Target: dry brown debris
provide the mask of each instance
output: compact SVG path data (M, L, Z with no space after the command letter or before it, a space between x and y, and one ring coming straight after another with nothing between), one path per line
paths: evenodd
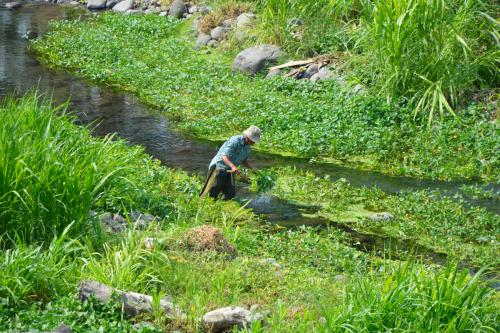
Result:
M221 25L224 20L231 19L236 19L239 15L250 11L251 7L247 4L241 3L230 3L220 7L219 9L204 16L201 20L199 24L199 31L206 33L210 33L210 31L216 27Z
M204 225L202 226L193 228L186 232L181 243L189 250L198 252L213 251L222 254L228 254L234 257L237 253L236 249L224 238L220 229L209 225Z

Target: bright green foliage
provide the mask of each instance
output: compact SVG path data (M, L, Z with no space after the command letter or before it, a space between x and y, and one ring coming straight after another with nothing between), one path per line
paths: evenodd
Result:
M397 1L378 0L373 2L372 10L365 16L362 24L367 28L364 32L363 51L368 60L368 75L372 74L370 78L376 87L390 99L403 96L414 101L415 113L422 112L428 114L428 124L432 122L434 114L439 112L442 118L445 112L454 113L452 108L457 106L461 95L475 85L498 83L498 71L500 63L499 34L497 23L483 11L489 9L480 1L407 0Z
M134 193L134 187L125 176L133 176L136 171L129 167L129 161L135 158L143 158L141 149L129 149L124 153L124 142L113 142L111 135L102 140L92 139L88 130L82 130L56 114L65 113L65 105L54 109L48 102L38 101L33 93L19 100L7 99L0 107L0 193L0 234L7 233L11 239L17 237L27 242L51 240L54 235L58 235L72 222L71 235L94 238L99 235L100 228L91 223L90 216L91 210L98 200L107 200L103 195L109 189L114 188L131 197Z
M492 292L478 284L478 274L471 279L465 272L459 273L456 268L449 266L442 272L435 274L429 273L420 267L409 264L405 264L387 273L383 274L381 279L378 273L372 272L366 277L358 279L347 288L341 303L327 308L324 313L328 324L318 332L380 332L384 331L401 332L413 331L418 332L465 332L469 331L486 332L496 332L499 328L499 316L494 305L486 301Z
M62 235L52 241L46 249L29 245L18 242L16 247L1 252L0 269L0 313L34 301L46 301L55 296L63 294L69 291L78 278L78 266L73 259L82 248L76 241L67 239L67 229Z
M276 175L267 171L268 170L258 170L253 178L252 176L252 188L257 192L267 192L273 189L275 185L276 181Z
M265 80L260 77L252 78L230 72L229 64L193 51L192 36L183 36L178 22L155 16L124 16L104 14L81 22L58 22L53 25L54 32L33 44L34 48L48 64L68 69L88 78L133 92L146 102L164 110L165 114L179 121L182 128L196 135L212 139L224 139L254 123L263 129L263 139L258 148L270 151L339 160L370 168L392 173L445 178L457 177L498 179L500 167L497 153L500 137L495 124L489 122L492 110L472 106L464 112L465 120L447 119L435 127L429 128L414 125L410 111L389 105L380 98L368 95L353 95L348 88L342 89L334 82L313 83L281 79Z
M136 209L162 215L162 223L147 230L131 230L123 234L103 235L104 245L87 242L83 244L70 238L79 227L75 222L44 247L25 245L24 241L38 238L28 233L18 242L8 241L9 247L0 249L0 330L13 332L55 329L62 322L73 327L74 332L102 331L107 332L134 332L132 325L135 321L152 320L161 331L201 332L199 317L207 312L222 306L260 304L263 310L271 310L266 328L255 325L249 331L294 332L345 330L350 324L353 331L361 331L367 327L382 330L406 331L414 327L425 329L494 329L498 319L495 295L483 287L481 281L466 274L455 276L453 271L413 264L399 268L397 263L360 252L345 244L349 240L336 229L300 227L292 231L264 224L258 217L233 202L218 202L198 198L201 181L182 172L161 167L139 149L114 141L111 152L117 168L127 166L123 174L129 181L116 181L105 190L92 208L98 211ZM75 296L76 285L83 279L94 279L117 288L153 295L156 301L167 294L188 316L187 322L169 321L158 311L134 319L126 318L117 304L99 304L93 300L81 303ZM187 230L204 223L219 227L224 237L239 252L236 257L210 251L193 253L184 244ZM109 139L95 139L63 117L53 116L52 121L72 132L66 140L71 143L74 135L82 146L105 144ZM447 215L447 211L439 204L436 209L424 213L416 211L414 216ZM50 145L60 132L48 132L45 144ZM11 103L13 107L35 99L29 96ZM283 171L277 179L276 191L288 176ZM414 207L405 196L400 196L402 207ZM310 188L315 187L300 176L293 176ZM277 267L264 258L274 258L281 267ZM154 240L152 249L146 245L146 238ZM81 210L80 219L86 218L89 212ZM325 198L325 192L318 191L317 199ZM138 332L153 332L158 330L143 328ZM369 190L359 190L371 199ZM487 223L488 217L474 212ZM82 151L83 159L93 151ZM22 138L19 132L14 132L14 139ZM483 229L469 233L473 237ZM454 206L455 212L459 216L462 212ZM326 318L326 324L321 324L321 317ZM28 128L37 129L35 123Z
M81 333L88 332L98 332L121 333L126 332L149 333L159 333L164 331L158 328L152 327L144 327L139 329L135 329L132 323L125 318L120 305L116 303L102 304L98 301L93 299L83 302L78 299L76 294L72 293L45 304L40 302L34 303L29 308L18 309L14 312L0 312L0 330L3 332L18 332L21 328L25 331L54 331L63 323L70 326L73 332Z
M272 193L281 198L309 204L313 203L321 206L319 214L333 221L344 223L364 232L386 235L399 239L408 239L427 248L446 253L455 258L466 259L479 265L491 265L493 270L500 264L497 254L499 250L498 239L500 232L500 219L498 215L489 212L482 208L467 208L463 201L447 197L432 191L403 192L399 194L389 195L377 189L357 188L342 180L333 182L329 179L321 178L289 169L277 169L278 180ZM390 221L370 221L369 216L376 212L390 212L395 218Z
M258 10L260 24L257 28L260 39L265 42L275 43L283 46L288 53L300 56L319 54L350 49L354 46L355 41L349 40L350 28L348 22L354 18L359 17L363 1L355 0L321 0L317 1L301 0L255 0L250 2L255 3Z

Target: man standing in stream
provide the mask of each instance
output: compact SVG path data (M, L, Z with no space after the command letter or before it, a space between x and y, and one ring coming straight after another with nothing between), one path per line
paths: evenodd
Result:
M240 174L239 166L242 165L250 169L254 169L248 160L251 145L257 143L260 139L260 129L253 125L243 132L243 135L237 135L230 138L223 144L216 155L210 163L208 175L200 196L204 196L208 195L216 200L221 191L223 194L223 200L229 200L234 198L236 192L235 187L235 174Z

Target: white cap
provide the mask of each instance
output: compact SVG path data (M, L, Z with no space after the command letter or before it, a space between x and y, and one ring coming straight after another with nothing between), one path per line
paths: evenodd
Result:
M261 133L260 129L256 126L253 125L243 132L243 135L255 143L259 142L260 138L260 133Z

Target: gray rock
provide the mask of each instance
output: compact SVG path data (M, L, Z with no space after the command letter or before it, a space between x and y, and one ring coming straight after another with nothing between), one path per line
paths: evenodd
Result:
M273 69L275 70L271 70L266 76L266 78L270 78L274 77L279 76L282 74L282 70L280 69Z
M319 73L315 73L317 74L312 75L310 79L310 81L315 82L320 81L320 78Z
M213 40L210 40L207 44L207 46L213 48L217 48L219 46L219 42L215 40L211 39Z
M132 292L124 292L103 284L96 281L82 281L78 287L78 292L80 300L87 300L92 296L101 302L106 303L112 300L119 302L123 305L124 313L130 316L135 316L141 314L153 312L152 306L153 296ZM168 298L162 298L159 305L164 314L169 318L174 319L185 319L185 314L180 311Z
M102 226L107 230L111 232L120 232L124 231L128 228L128 224L126 219L120 215L116 214L112 214L108 212L101 214L98 218Z
M232 29L236 24L236 20L232 18L228 18L230 19L227 19L222 22L222 26L228 29Z
M132 211L128 216L129 220L134 224L135 229L147 229L152 223L161 221L160 220L160 218L148 213L142 213L139 211Z
M238 29L245 28L249 27L253 25L255 21L256 15L251 13L244 13L240 15L239 15L236 21L236 26Z
M130 9L126 11L125 14L130 15L132 15L143 14L144 12L140 10L136 9Z
M224 332L231 329L236 326L240 329L250 326L253 322L263 321L264 319L260 313L253 313L241 307L225 307L207 313L202 317L205 327L214 333Z
M160 13L160 9L156 7L151 7L147 9L143 12L146 14L158 14Z
M225 28L221 26L220 26L211 30L210 34L212 38L213 39L218 40L222 40L227 32Z
M202 14L202 15L206 15L210 13L212 10L212 8L210 6L204 5L205 6L201 6L198 8L198 12Z
M123 13L133 8L134 4L134 0L123 0L114 6L112 9L114 12L118 12Z
M235 59L232 67L233 71L238 71L249 74L253 75L258 72L264 69L266 65L276 62L278 58L283 54L281 50L278 46L264 44L260 46L247 49L239 53Z
M392 214L391 214L387 212L381 212L379 213L375 213L370 216L370 219L373 221L389 221L395 218L394 217Z
M106 3L106 8L109 9L113 8L114 6L120 2L120 0L107 0Z
M186 14L185 18L188 19L192 17L194 15L192 14Z
M12 10L12 9L16 9L22 7L22 4L19 2L8 2L4 4L5 8Z
M197 38L195 48L198 49L208 44L211 40L211 36L207 34L201 33L200 33Z
M159 16L163 16L162 17L168 16L168 12L166 11L161 11L159 15Z
M93 10L98 10L105 9L106 7L106 0L88 0L87 3L87 8Z
M169 15L171 16L179 19L183 17L183 14L188 12L186 5L183 0L174 0L174 1L171 5L169 11Z
M306 70L303 75L302 78L307 79L311 78L314 74L318 73L319 69L317 64L311 64Z
M333 73L330 71L328 67L322 67L318 72L320 81L321 80L327 80L333 77Z
M76 1L73 0L72 2L71 0L69 4L73 6L79 6L80 4L80 2Z
M198 10L198 6L196 5L194 5L190 7L189 8L188 12L191 14L193 14L197 12Z

